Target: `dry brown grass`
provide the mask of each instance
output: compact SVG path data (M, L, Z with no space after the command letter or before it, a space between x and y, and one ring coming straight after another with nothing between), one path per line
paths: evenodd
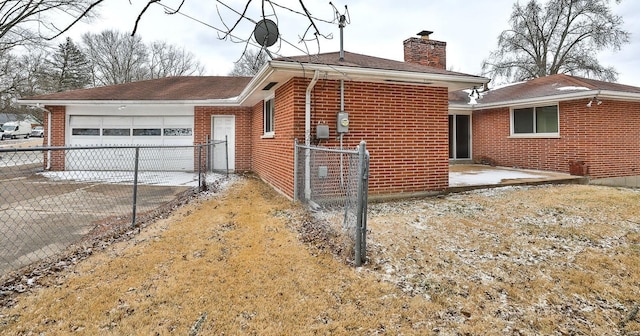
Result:
M416 334L467 335L541 334L640 335L638 312L640 285L640 194L629 190L584 186L517 188L473 192L409 201L370 205L370 263L357 270L315 247L302 244L298 236L299 210L261 182L251 178L239 181L221 195L185 206L168 218L144 229L135 239L112 246L80 263L74 270L56 279L41 279L41 287L19 298L15 306L0 310L0 335L61 335L65 334L140 335L188 334L195 324L200 335Z
M407 298L392 284L379 282L375 277L341 263L328 254L316 253L300 242L288 223L290 217L297 212L288 201L260 182L250 179L239 182L222 196L184 207L169 218L145 229L135 240L117 244L79 264L75 270L19 299L17 306L0 311L0 333L4 335L60 335L68 333L118 335L186 334L202 316L201 335L220 334L253 334L260 335L345 333L349 332L372 333L378 330L390 330L394 333L415 329L411 320L419 321L424 313L438 311L438 306L417 298Z

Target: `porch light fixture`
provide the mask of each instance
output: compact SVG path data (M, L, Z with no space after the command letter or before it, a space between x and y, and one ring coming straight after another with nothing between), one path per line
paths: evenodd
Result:
M126 105L122 105L118 107L118 111L119 109L120 111L125 109L127 106Z
M589 107L591 107L595 99L596 105L598 105L598 106L602 104L602 101L597 98L598 97L593 97L587 104L586 106Z
M481 98L481 97L480 93L476 87L473 87L471 91L468 96L470 99L471 100L467 103L470 105L474 105L477 104L477 100Z

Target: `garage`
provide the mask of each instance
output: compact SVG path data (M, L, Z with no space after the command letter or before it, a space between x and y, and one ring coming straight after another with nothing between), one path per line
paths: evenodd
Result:
M193 146L193 116L117 116L95 115L70 115L68 132L69 146L83 147L94 146ZM72 151L66 155L66 169L71 170L130 170L134 168L135 149L114 148L110 149L82 150ZM194 153L192 147L176 148L154 148L145 148L140 151L139 170L193 171L193 161Z

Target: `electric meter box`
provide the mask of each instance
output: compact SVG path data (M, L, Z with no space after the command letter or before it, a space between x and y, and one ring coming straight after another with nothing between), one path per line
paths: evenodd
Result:
M347 112L339 112L337 115L337 124L336 129L337 133L347 133L349 128L349 116Z

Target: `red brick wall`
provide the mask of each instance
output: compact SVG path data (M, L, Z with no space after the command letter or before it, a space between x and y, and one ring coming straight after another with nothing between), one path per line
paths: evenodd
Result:
M273 138L262 138L264 125L263 114L263 101L253 107L251 136L252 142L252 170L264 180L289 197L293 197L294 183L294 176L293 172L294 160L294 127L297 123L295 113L301 109L304 117L304 91L296 90L296 85L299 86L300 79L294 79L276 89L274 101L275 120L274 125L275 134Z
M45 106L45 109L51 113L51 139L50 146L65 146L66 144L65 140L66 130L66 106ZM65 160L63 151L51 151L51 171L61 171L65 169ZM48 132L49 124L48 126L49 119L48 112L45 112L44 117L44 133L43 144L45 147L48 143L48 139L49 135ZM45 154L45 167L47 158L46 153Z
M588 100L583 99L559 103L560 138L550 139L536 139L510 138L510 117L508 108L475 111L473 115L473 154L476 161L487 157L498 165L556 171L569 173L570 161L583 161L588 167L590 177L595 178L640 175L640 134L638 130L640 123L640 103L604 100L602 105L594 105L590 108L586 107Z
M349 131L344 138L344 146L353 149L364 139L371 154L370 180L369 188L370 194L394 194L444 190L448 185L448 97L446 88L438 88L392 84L345 81L345 109L349 114L350 122ZM275 139L262 139L262 103L255 106L252 121L253 127L252 138L254 142L252 150L253 170L265 180L289 196L293 195L293 147L294 137L304 143L305 92L310 79L294 78L277 90L275 98ZM336 115L340 108L339 81L318 80L312 94L312 138L315 138L315 125L326 122L330 127L330 141L322 141L321 146L339 147L335 129Z
M194 144L201 144L211 138L211 121L213 115L235 115L235 171L247 171L251 170L251 112L251 108L227 107L197 106L194 109Z

